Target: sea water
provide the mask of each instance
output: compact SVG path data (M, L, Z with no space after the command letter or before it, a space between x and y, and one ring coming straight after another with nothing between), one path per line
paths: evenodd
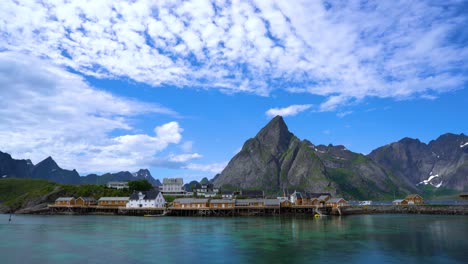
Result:
M0 215L0 263L194 263L407 263L468 263L468 216L404 215L363 215L339 217L333 216L316 219L312 217L231 217L227 218L205 217L136 217L114 216L64 216L12 215L12 222L8 221L9 215Z

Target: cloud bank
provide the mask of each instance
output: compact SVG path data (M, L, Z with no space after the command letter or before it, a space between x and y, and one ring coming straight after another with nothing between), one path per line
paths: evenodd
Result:
M226 92L246 92L266 96L276 89L324 96L321 111L329 111L341 106L370 97L394 98L433 97L445 92L462 88L467 82L468 49L466 44L467 6L463 1L289 1L258 0L248 1L199 0L193 1L153 1L147 0L125 1L15 1L5 0L0 11L0 50L16 51L49 60L55 64L69 67L84 74L105 78L128 78L155 86L200 87L208 89L219 89Z
M167 157L161 154L170 145L178 145L182 140L182 129L178 122L174 121L156 126L151 134L135 134L131 119L143 114L160 114L170 116L178 115L173 110L157 105L116 96L89 86L82 77L38 59L33 59L16 53L2 52L0 56L0 131L0 141L1 151L10 152L15 158L30 158L35 164L50 155L64 168L75 168L80 172L102 172L124 170L134 170L156 164L163 167L180 167L190 160L201 157L199 153L174 154ZM119 136L114 135L117 131L122 131Z
M306 105L293 105L283 108L272 108L268 110L267 109L266 115L269 117L274 117L278 115L285 117L286 116L294 116L301 112L302 112L312 107L313 106L308 104Z

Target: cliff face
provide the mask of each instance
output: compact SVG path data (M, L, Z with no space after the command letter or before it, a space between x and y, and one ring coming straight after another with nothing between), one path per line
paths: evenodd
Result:
M368 156L382 167L400 177L408 179L414 185L431 185L437 188L443 187L451 189L461 190L468 189L468 137L463 134L457 135L448 133L443 135L427 144L423 143L416 139L406 138L379 148L371 152Z
M246 141L241 151L233 157L221 174L217 175L214 181L216 187L230 187L260 189L271 192L280 192L286 189L295 189L316 192L328 192L341 195L348 198L365 199L382 197L386 194L405 193L415 190L407 182L389 174L371 159L363 155L346 150L343 146L317 146L306 140L300 140L289 131L282 117L278 116L272 120L253 138Z

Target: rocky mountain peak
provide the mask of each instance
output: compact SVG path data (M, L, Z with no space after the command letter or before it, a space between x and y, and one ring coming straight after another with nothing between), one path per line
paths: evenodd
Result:
M132 174L134 175L132 176L144 178L152 177L150 171L147 169L141 169L136 172Z
M281 116L277 116L271 120L268 124L259 131L255 138L263 145L268 147L272 152L281 152L287 149L291 140L294 136L289 130L286 124Z
M60 169L60 168L56 162L55 162L51 156L50 156L45 159L37 164L36 167L39 168L56 169Z

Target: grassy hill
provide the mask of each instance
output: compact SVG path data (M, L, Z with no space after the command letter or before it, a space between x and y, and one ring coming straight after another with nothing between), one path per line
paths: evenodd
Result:
M68 185L55 183L40 179L6 178L8 179L0 179L0 213L5 212L16 211L23 208L39 206L45 206L49 203L53 203L57 197L71 197L90 196L96 199L105 196L130 196L130 190L122 190L110 189L103 185Z

